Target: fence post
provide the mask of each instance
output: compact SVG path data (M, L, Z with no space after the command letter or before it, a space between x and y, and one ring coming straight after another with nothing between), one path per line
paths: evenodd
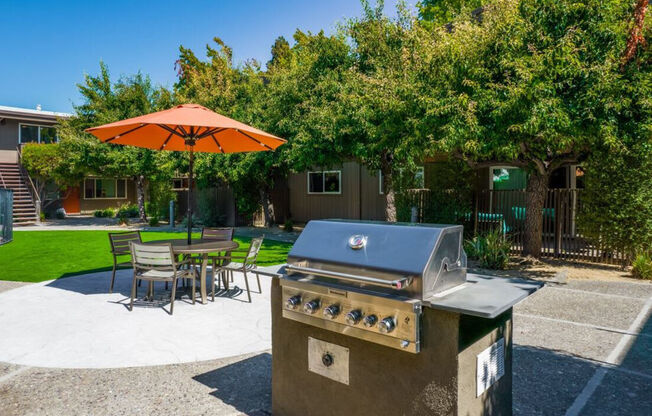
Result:
M561 254L561 245L563 229L562 230L563 218L564 213L562 209L561 196L559 190L553 190L552 193L553 198L554 214L554 256L558 258Z

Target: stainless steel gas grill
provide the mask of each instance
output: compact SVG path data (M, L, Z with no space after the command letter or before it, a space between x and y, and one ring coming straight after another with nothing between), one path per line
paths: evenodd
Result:
M463 249L463 227L454 225L423 225L335 220L309 222L289 253L287 265L272 273L272 344L273 413L278 415L387 414L511 414L511 306L539 288L537 283L467 274L466 256Z
M289 255L285 278L281 281L285 303L283 317L417 354L420 346L420 317L423 301L461 285L466 282L466 257L462 247L463 237L463 226L432 226L388 225L384 223L355 223L340 221L313 221L304 231L293 247Z

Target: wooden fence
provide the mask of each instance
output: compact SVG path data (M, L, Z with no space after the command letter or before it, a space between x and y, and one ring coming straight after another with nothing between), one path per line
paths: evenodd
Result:
M466 237L485 233L492 229L500 229L512 243L512 250L516 255L523 250L526 208L526 192L519 190L502 191L496 190L485 190L462 196L451 192L445 193L435 192L425 189L407 191L405 195L410 206L416 207L418 221L427 223L438 222L457 223L465 226ZM548 257L613 264L623 264L628 262L627 255L616 248L602 246L583 237L577 219L582 207L582 190L574 189L549 189L547 194L543 212L542 255ZM452 208L449 201L456 198L455 204L456 208Z

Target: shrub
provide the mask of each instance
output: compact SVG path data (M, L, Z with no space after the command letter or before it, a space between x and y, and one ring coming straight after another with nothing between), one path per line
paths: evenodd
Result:
M125 204L120 207L115 215L120 218L135 218L139 217L139 212L138 205L134 204L133 205Z
M115 210L111 208L105 208L107 209L99 210L95 210L93 214L95 217L100 218L112 218L115 214Z
M42 210L39 214L39 217L41 222L45 221L46 217L45 211L44 213Z
M635 257L632 266L632 272L633 277L643 279L652 279L652 252L639 252Z
M195 227L199 227L204 225L203 221L198 217L194 214L193 213L192 220L192 226ZM182 219L181 224L183 227L187 227L187 216L186 216Z
M67 214L64 208L58 208L56 211L55 215L57 219L65 219Z
M149 220L149 225L152 227L157 227L159 224L159 220L158 216L151 216Z
M293 230L293 221L290 219L286 219L283 229L287 232L292 232Z
M511 247L510 241L502 234L501 230L495 230L491 231L484 235L478 236L465 242L465 250L469 258L479 261L481 267L490 269L505 270L509 261L509 254Z

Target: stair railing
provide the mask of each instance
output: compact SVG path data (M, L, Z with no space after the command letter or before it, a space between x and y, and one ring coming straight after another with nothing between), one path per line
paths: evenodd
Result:
M29 183L28 189L31 195L34 205L36 213L36 221L40 223L41 204L41 200L34 184L29 174L23 166L22 161L22 150L20 144L17 148L18 163L20 174L24 182Z

